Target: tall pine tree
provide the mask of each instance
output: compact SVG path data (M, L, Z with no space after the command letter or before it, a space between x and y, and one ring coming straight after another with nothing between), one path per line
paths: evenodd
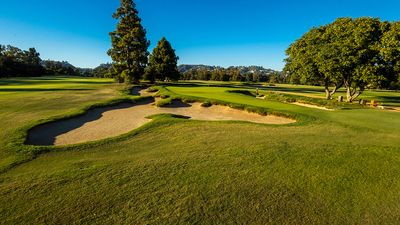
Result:
M148 61L148 54L149 56L148 48L150 44L146 37L146 32L141 24L141 20L138 15L138 11L136 9L136 4L131 0L121 0L121 5L113 15L113 16L118 22L116 31L110 33L112 43L112 47L108 52L113 61L113 73L119 82L125 81L127 83L137 83L144 74L144 70Z
M158 80L164 80L168 79L175 80L179 80L180 76L177 66L177 62L179 58L176 56L175 51L172 47L170 43L164 36L158 43L157 47L153 51L149 58L149 65L146 71L146 78L151 81Z

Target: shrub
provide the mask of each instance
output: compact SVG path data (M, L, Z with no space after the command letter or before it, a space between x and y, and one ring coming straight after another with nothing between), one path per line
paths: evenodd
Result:
M212 105L212 103L208 101L204 102L200 105L203 107L211 107Z
M172 104L172 99L170 98L165 98L167 99L162 99L156 102L155 104L157 107L161 107Z
M147 90L147 92L152 93L158 92L159 91L158 88L154 87L149 87Z
M167 99L171 97L168 95L162 94L159 96L163 99Z
M183 98L180 100L184 103L194 103L195 101L195 100L188 98Z

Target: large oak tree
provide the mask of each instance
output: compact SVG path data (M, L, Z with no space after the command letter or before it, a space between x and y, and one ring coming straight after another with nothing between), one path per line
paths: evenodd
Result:
M290 75L292 80L302 83L319 83L325 86L326 92L326 96L328 99L343 85L346 89L347 101L351 102L359 96L369 86L378 86L384 79L385 64L380 54L381 40L384 32L382 28L382 24L379 19L369 18L340 18L332 23L318 28L314 28L290 46L286 52L288 56L285 69ZM333 90L328 89L333 85Z

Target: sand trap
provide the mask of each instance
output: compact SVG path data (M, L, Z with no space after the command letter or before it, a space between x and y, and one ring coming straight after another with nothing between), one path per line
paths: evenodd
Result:
M155 93L153 92L148 92L148 89L143 87L135 87L131 89L131 94L134 95L138 95L142 96L147 97L155 95Z
M335 110L324 107L314 105L310 104L301 103L297 102L293 102L295 103L290 103L292 104L305 107L324 110L330 111L334 111Z
M186 116L196 120L219 121L245 121L268 124L285 124L294 123L295 120L282 117L272 116L263 116L258 114L230 108L225 106L212 106L208 108L202 107L200 103L187 104L175 102L172 106L164 108L157 108L151 100L135 105L127 103L120 104L117 106L100 108L89 110L85 115L39 126L30 130L26 143L33 145L54 145L58 146L62 145L75 144L99 140L127 133L141 126L150 121L147 117L151 115L166 113Z

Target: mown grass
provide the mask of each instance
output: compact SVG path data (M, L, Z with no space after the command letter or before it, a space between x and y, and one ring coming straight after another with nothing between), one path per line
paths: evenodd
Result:
M28 160L33 156L29 153L25 154L21 148L14 148L13 143L21 136L25 136L25 130L21 132L21 128L36 124L37 121L47 119L51 117L63 117L68 114L72 114L79 113L82 108L107 100L115 98L119 95L118 91L121 87L115 85L111 79L89 79L73 77L44 77L40 78L1 79L0 84L0 171L14 164Z
M307 108L271 100L261 100L238 93L227 92L233 89L247 89L236 83L239 87L201 87L167 86L161 91L169 98L195 99L205 102L223 102L265 109L269 112L284 112L299 116L306 121L293 125L273 126L240 122L215 122L193 121L165 115L158 116L150 123L139 129L121 137L91 144L57 148L36 158L4 172L0 176L0 224L174 224L178 223L197 224L387 224L398 224L400 220L400 113L363 108L329 111ZM110 83L90 83L91 79L82 79L82 84L77 83L75 88L92 90L81 91L31 91L27 93L11 92L7 95L0 95L0 124L7 129L0 129L2 147L15 137L15 130L43 119L75 113L92 104L122 98L121 87ZM69 78L58 78L53 82L46 80L53 89L63 89ZM1 148L8 157L16 156L16 152ZM30 84L25 88L35 89L40 83Z

